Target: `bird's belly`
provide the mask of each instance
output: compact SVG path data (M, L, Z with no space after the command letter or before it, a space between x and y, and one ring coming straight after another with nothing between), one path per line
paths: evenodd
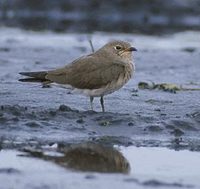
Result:
M83 89L73 88L72 86L68 85L55 85L62 88L64 88L71 90L74 93L78 94L82 94L86 96L98 97L107 95L114 92L122 87L122 86L126 83L122 82L119 81L115 83L113 82L112 82L109 84L100 88L96 89Z
M107 95L112 93L118 90L122 87L123 87L124 84L128 82L127 81L131 78L129 77L127 77L122 74L118 79L118 80L113 81L105 86L102 87L98 89L82 89L80 92L85 95L87 96L98 97ZM79 91L81 89L74 89Z
M109 88L111 87L105 86L104 87L97 89L74 89L73 91L76 93L80 93L86 96L98 97L107 95L114 92L115 91L122 87L123 85L116 87Z

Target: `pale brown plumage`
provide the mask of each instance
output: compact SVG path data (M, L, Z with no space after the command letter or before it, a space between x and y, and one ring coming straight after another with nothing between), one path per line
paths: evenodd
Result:
M136 49L126 42L120 41L114 41L108 43L104 46L95 52L89 55L81 57L77 59L71 63L62 68L56 69L51 71L37 72L21 72L20 75L30 76L27 78L21 79L18 81L29 82L33 82L56 83L62 85L70 86L74 89L78 90L90 97L91 105L92 109L92 102L94 97L101 97L101 103L102 109L104 112L103 96L107 94L111 93L120 88L130 79L134 70L134 67L132 59L132 51L136 51Z

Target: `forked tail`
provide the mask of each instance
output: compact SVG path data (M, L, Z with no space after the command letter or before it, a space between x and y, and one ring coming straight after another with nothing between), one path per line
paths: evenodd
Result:
M43 72L21 72L18 74L25 76L29 76L26 78L19 79L19 81L24 82L42 82L51 81L47 79L46 78L47 72L45 71L41 71Z

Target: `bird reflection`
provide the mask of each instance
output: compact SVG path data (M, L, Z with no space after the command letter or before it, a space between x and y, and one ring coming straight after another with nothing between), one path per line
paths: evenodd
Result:
M30 149L26 149L23 151L27 152L28 156L35 157L49 161L55 162L57 164L61 166L66 168L75 170L80 171L99 172L104 173L129 173L130 169L130 164L122 154L122 153L112 147L109 147L98 144L90 143L85 143L83 144L79 144L67 146L57 147L55 155L48 155L48 152L42 150ZM59 155L57 154L56 153L59 153Z

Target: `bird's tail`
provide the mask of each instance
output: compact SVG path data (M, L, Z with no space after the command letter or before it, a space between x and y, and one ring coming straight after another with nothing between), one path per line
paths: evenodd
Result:
M51 80L46 79L47 72L46 71L43 71L39 72L21 72L18 74L25 76L29 76L26 78L19 79L19 81L24 82L46 82Z

